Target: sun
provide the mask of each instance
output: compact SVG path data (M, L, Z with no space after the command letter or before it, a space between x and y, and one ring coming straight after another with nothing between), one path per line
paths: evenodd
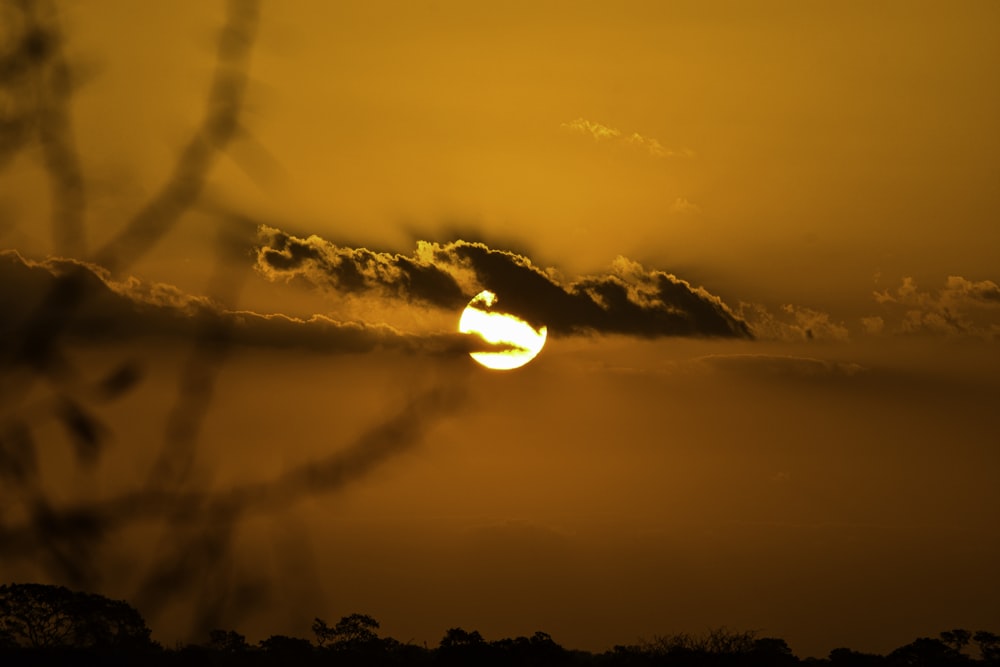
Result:
M459 329L460 333L475 334L492 344L509 345L508 349L492 352L473 352L469 354L478 363L488 368L498 370L509 370L523 366L536 357L543 347L547 336L547 328L543 326L537 330L529 324L512 314L493 310L498 297L492 291L482 291L472 299L464 310L459 321Z

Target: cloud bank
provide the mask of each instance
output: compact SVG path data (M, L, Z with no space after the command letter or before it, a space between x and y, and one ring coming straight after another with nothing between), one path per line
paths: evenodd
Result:
M0 251L0 335L11 348L4 351L16 359L18 342L32 318L45 317L45 297L53 291L58 278L72 272L83 284L82 293L87 295L68 322L63 333L75 339L106 342L153 336L189 340L195 339L206 327L224 330L231 344L275 348L301 348L327 352L362 352L377 349L421 350L436 353L463 352L488 347L485 343L457 334L412 335L382 324L339 321L319 315L301 319L278 314L263 314L247 311L229 310L208 298L187 294L170 285L144 282L133 277L117 282L105 270L95 265L75 260L52 258L41 261L26 259L16 251Z
M1000 285L991 280L976 281L955 275L946 277L943 287L936 289L920 289L912 277L903 277L898 287L871 293L880 310L858 318L859 332L869 336L912 336L916 335L979 339L987 341L1000 341ZM773 311L762 304L741 302L733 310L746 324L756 339L788 342L815 341L832 341L847 342L852 340L851 331L843 321L837 321L828 313L805 306L786 304Z
M497 294L502 308L519 316L537 328L545 324L553 335L608 333L646 337L677 336L751 337L749 328L721 299L670 274L649 269L619 256L607 274L582 277L569 283L560 279L554 270L544 270L522 255L460 240L444 244L420 242L413 256L340 246L317 236L298 238L266 225L259 230L260 243L256 251L256 270L269 280L300 281L337 294L372 294L385 298L441 309L458 310L484 288Z
M1000 286L991 280L973 281L960 276L947 276L944 287L936 290L920 290L912 277L904 277L897 288L873 292L873 297L883 310L883 314L864 318L863 325L868 333L927 334L942 334L950 336L970 336L993 340L1000 340ZM887 328L887 320L893 324Z

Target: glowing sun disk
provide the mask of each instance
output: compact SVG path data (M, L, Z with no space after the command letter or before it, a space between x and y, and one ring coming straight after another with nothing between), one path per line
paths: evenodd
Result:
M492 307L498 298L491 291L483 291L471 300L463 312L459 322L459 332L479 335L485 342L496 345L509 345L508 349L485 352L473 352L469 355L476 361L485 367L498 370L508 370L522 366L530 361L541 351L547 336L547 327L536 330L528 323L511 314L483 309Z

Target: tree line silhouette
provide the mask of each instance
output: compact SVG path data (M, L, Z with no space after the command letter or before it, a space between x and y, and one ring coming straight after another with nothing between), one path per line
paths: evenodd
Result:
M954 665L1000 665L1000 636L988 631L949 630L935 638L921 637L884 655L862 653L848 648L836 648L825 658L797 658L783 638L758 636L757 632L718 628L701 635L681 634L666 635L597 653L564 648L546 633L488 641L478 632L456 627L447 630L435 648L379 636L380 623L369 615L353 613L331 625L317 617L311 627L313 639L274 634L252 645L235 629L210 630L204 642L165 647L152 639L150 629L139 612L127 602L51 584L15 583L0 586L0 665L106 664L183 665L353 665L529 666L734 666L779 667L794 665L946 667Z

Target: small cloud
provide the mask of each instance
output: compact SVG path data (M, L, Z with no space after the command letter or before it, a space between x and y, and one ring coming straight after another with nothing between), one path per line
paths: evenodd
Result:
M561 127L576 133L590 136L596 141L612 141L644 149L650 156L658 158L694 158L694 152L687 148L676 150L666 148L655 138L647 137L635 132L626 135L616 128L610 127L597 122L587 120L583 118L578 118L568 123L562 123Z
M691 202L687 198L679 197L673 202L670 208L671 212L679 214L700 214L702 211L701 207Z
M650 138L646 138L637 133L633 133L626 141L630 144L645 148L652 157L665 157L672 156L673 152L666 149L662 146L658 140Z
M862 326L866 334L876 335L882 333L885 325L883 318L876 316L866 317L861 318Z
M579 118L568 123L562 123L561 127L565 128L578 133L590 135L596 140L604 140L617 138L621 136L621 132L617 129L606 126L599 123L586 120L587 119Z

